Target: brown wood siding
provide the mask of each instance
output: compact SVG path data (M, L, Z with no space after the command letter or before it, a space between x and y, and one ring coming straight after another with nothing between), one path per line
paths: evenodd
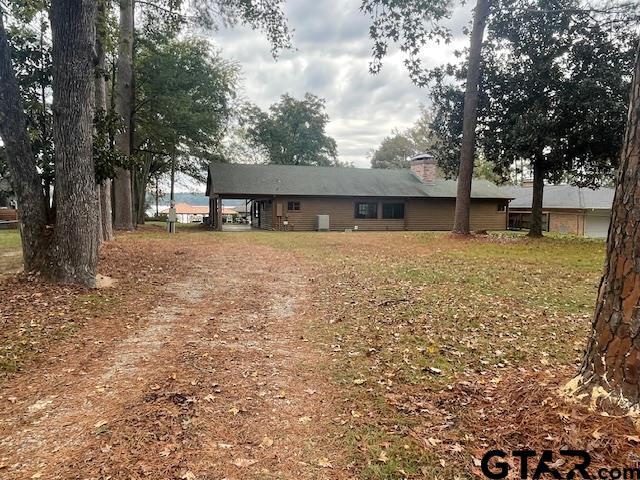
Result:
M407 226L407 230L435 230L446 231L452 229L455 210L455 199L409 199ZM477 200L473 199L471 205L470 230L506 230L507 211L498 211L498 205L504 204L504 200Z
M283 203L283 215L276 224L276 229L299 231L317 230L317 215L330 215L330 229L341 231L348 229L353 229L356 225L359 230L367 231L404 230L404 219L382 219L382 202L397 203L403 203L404 199L395 199L384 200L368 198L331 198L309 197L298 197L277 199ZM378 219L354 219L356 201L374 202L378 204ZM289 211L287 207L290 200L300 202L300 211ZM284 221L288 221L288 225L284 226Z
M262 228L268 229L298 231L314 231L317 226L317 215L330 215L330 230L342 231L356 227L362 231L434 230L451 230L453 223L455 199L440 199L362 198L279 197L270 205L264 202L264 208ZM471 229L476 230L504 230L506 226L506 211L498 212L498 204L504 204L504 200L473 200L471 210ZM361 201L374 202L378 204L378 219L355 219L355 203ZM382 219L382 203L405 203L405 219ZM288 211L288 201L300 202L300 211ZM275 205L282 203L282 216L277 216L277 209Z
M505 230L507 227L507 220L508 216L506 207L503 211L499 211L499 205L506 205L505 200L478 200L471 201L470 228L475 231L488 230Z

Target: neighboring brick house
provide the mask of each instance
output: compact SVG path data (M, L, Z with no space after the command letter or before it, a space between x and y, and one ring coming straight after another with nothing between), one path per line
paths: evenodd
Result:
M411 169L398 170L277 165L211 164L206 193L210 198L211 219L219 218L222 199L252 199L252 226L269 230L310 231L322 229L339 230L450 230L453 225L456 191L456 181L439 179L435 160L429 155L419 155L412 160ZM474 230L504 230L507 226L508 194L492 183L480 180L473 180L470 227Z
M607 238L614 194L614 189L610 188L590 189L567 185L545 185L543 196L543 226L546 231L564 233L597 238ZM528 228L531 216L532 192L532 187L524 186L520 187L504 187L504 191L515 199L510 202L509 211L509 227L513 229Z

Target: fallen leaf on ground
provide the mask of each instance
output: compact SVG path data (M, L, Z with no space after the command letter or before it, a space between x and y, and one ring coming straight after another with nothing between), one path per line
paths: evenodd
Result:
M253 459L238 458L233 461L234 465L240 468L245 468L255 464L258 461Z
M270 437L265 436L262 440L259 446L262 448L267 448L272 446L274 442L273 439L269 438Z
M329 460L325 457L320 459L316 462L319 467L326 468L333 468L333 466Z

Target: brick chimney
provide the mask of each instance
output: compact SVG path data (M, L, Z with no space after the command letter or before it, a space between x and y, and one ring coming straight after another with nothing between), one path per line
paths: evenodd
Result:
M437 162L433 156L427 153L423 153L413 157L410 161L411 170L425 183L434 183L438 176Z

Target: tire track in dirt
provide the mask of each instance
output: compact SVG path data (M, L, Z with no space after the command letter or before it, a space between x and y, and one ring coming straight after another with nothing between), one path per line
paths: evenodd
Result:
M163 294L171 297L170 291L175 289L177 304L157 306L149 315L149 321L146 327L117 342L108 352L106 356L94 356L95 352L85 351L67 366L61 365L57 374L53 378L48 371L39 379L37 370L21 376L3 392L9 398L17 398L16 407L0 417L0 430L10 432L0 440L0 458L3 465L21 478L26 474L37 476L45 471L51 457L64 458L67 451L83 447L84 437L102 428L101 422L122 407L127 395L136 391L141 380L150 370L167 362L168 352L163 350L170 341L172 333L180 319L187 315L192 304L199 300L204 292L198 275L187 281L169 285ZM26 381L31 392L25 396L23 388ZM10 395L13 387L16 395Z
M50 370L25 372L4 386L3 398L16 398L0 415L0 472L3 478L143 478L147 479L188 478L348 478L341 468L339 438L335 432L334 409L324 371L318 367L325 361L322 351L304 337L311 315L305 311L309 284L304 265L290 253L253 245L239 258L232 242L200 247L191 275L185 280L165 286L161 304L149 313L146 327L114 342L107 352L87 347L52 375Z

